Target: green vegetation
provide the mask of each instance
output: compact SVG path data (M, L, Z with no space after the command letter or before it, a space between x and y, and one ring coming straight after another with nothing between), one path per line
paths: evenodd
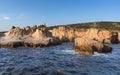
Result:
M91 22L87 23L80 23L74 24L60 25L48 27L48 29L52 29L60 26L68 26L75 29L85 29L94 28L101 29L114 30L119 30L120 32L120 22Z

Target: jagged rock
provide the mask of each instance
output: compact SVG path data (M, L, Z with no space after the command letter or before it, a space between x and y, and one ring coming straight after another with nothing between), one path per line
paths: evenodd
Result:
M11 29L9 29L11 30L5 33L5 36L1 37L0 40L0 47L17 47L21 46L30 47L36 47L41 46L39 47L54 45L60 44L60 43L59 39L56 38L52 36L51 32L49 32L45 26L38 27L36 26L30 27L28 26L23 29L18 28L20 27L15 27Z
M120 35L119 35L120 33L114 33L113 35L112 31L104 30L97 29L93 28L89 29L74 29L68 26L61 26L48 31L47 27L45 26L47 25L36 26L36 25L32 27L28 26L22 29L18 27L13 26L8 32L4 33L4 36L0 34L0 43L2 47L2 43L4 45L8 45L8 46L10 45L6 44L10 42L12 46L12 42L16 44L17 41L21 41L22 44L23 42L25 43L21 46L28 46L32 47L39 46L47 46L51 45L60 44L62 42L67 42L74 41L75 38L83 38L90 39L98 41L102 43L119 43L119 39L118 41ZM17 47L19 45L18 43Z
M60 44L60 41L56 38L52 37L52 34L46 30L44 30L36 29L35 33L33 33L31 37L27 37L25 40L25 44L24 42L25 46L35 47L42 46L43 47L44 46L55 45Z
M15 29L17 27L13 26L12 25L12 29Z
M5 39L9 39L18 38L23 36L23 30L18 27L14 27L16 28L9 29L11 30L5 33Z
M33 31L32 33L32 30L30 26L26 26L26 28L25 26L23 30L25 31L23 31L24 33L22 34L26 35L30 35L34 33Z
M75 41L75 51L82 54L94 54L94 51L96 51L100 53L105 53L113 51L112 50L112 48L108 46L103 44L100 42L89 39L81 38L76 38Z
M46 24L43 24L39 26L37 27L42 30L46 29Z
M44 31L37 29L36 29L35 33L32 34L32 37L39 38L41 38L46 37L46 33Z

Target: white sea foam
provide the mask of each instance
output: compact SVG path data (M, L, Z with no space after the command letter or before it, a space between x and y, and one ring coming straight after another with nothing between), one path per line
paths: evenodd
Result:
M95 52L94 53L92 56L106 56L106 54Z
M72 54L76 54L74 50L62 50L62 53Z

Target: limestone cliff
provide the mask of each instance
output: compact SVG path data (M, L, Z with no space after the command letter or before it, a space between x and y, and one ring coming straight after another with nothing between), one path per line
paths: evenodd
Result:
M111 33L111 32L106 30L102 30L91 28L93 29L88 29L83 37L84 38L92 39L98 41L105 43L110 43Z
M118 36L120 35L117 35L117 32L115 36L115 32L114 32L107 30L104 29L104 30L94 28L86 29L73 29L69 27L65 26L63 26L61 27L55 28L49 31L53 34L52 35L58 38L62 41L74 41L75 38L84 38L91 39L104 43L119 43Z
M75 31L75 30L69 27L65 26L60 26L62 27L55 28L52 30L50 30L50 31L54 37L59 38L59 40L61 40L63 42L73 41L75 37L74 33Z

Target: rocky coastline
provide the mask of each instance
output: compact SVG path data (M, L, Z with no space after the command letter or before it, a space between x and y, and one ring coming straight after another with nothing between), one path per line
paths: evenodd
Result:
M64 42L74 42L75 46L75 48L74 48L76 52L86 54L94 54L94 50L95 51L102 53L111 52L112 50L112 48L104 44L118 44L120 41L120 32L118 31L109 30L105 29L92 28L84 29L76 29L69 26L60 26L50 29L44 25L36 26L36 25L32 27L29 26L25 27L22 29L18 27L13 26L9 31L2 33L0 33L0 47L8 47L12 48L17 47L45 47L53 45L58 45Z
M112 48L107 45L104 44L119 44L120 40L120 38L119 31L115 31L103 29L92 28L84 29L74 29L68 26L59 26L61 27L54 28L51 30L50 31L54 37L59 38L60 41L63 42L74 42L74 46L75 44L74 49L75 51L81 54L94 54L94 51L96 51L100 53L105 53L112 52ZM85 41L86 40L88 41Z

